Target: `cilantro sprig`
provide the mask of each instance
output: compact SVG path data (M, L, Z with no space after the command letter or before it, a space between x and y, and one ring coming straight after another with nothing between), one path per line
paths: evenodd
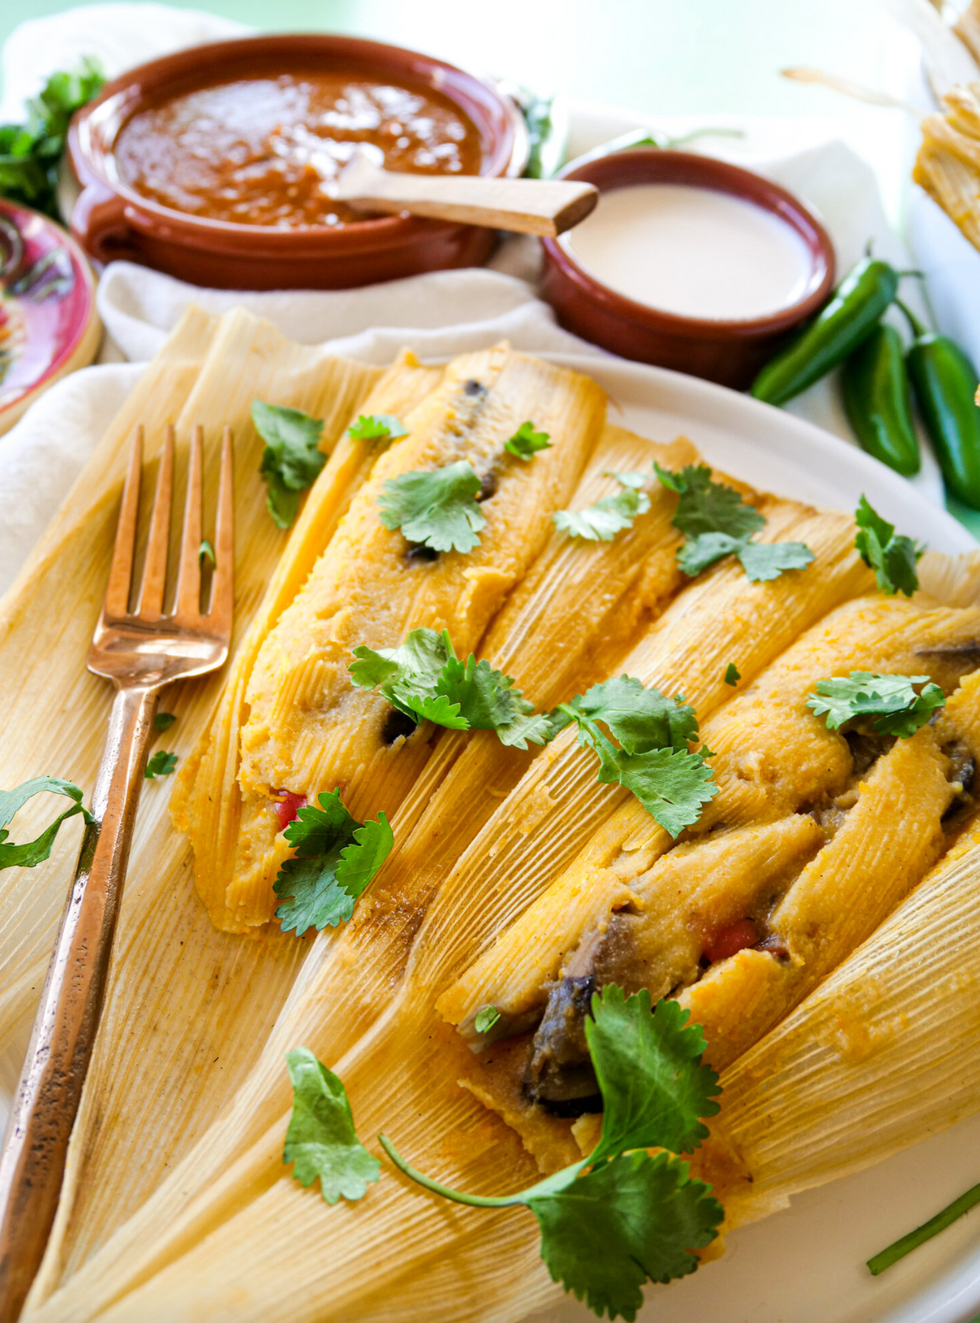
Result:
M284 862L273 885L274 892L284 900L275 911L283 932L294 930L300 936L311 927L318 930L350 920L356 900L366 888L388 855L395 841L384 812L379 812L378 819L361 824L351 816L342 802L340 789L318 795L318 805L303 805L283 834L294 850L294 855Z
M253 399L251 410L252 420L260 436L266 443L259 470L268 487L267 508L278 528L285 529L291 526L297 513L302 493L311 486L326 463L326 455L318 448L324 420L312 418L301 410Z
M853 671L848 678L836 677L816 682L816 692L808 696L806 705L818 716L825 715L827 728L834 730L855 719L873 717L872 728L876 734L908 738L929 721L933 713L945 706L945 697L941 688L927 676L884 675ZM924 686L919 692L914 686Z
M367 1184L379 1180L382 1166L358 1140L347 1095L341 1080L319 1062L314 1053L305 1046L286 1052L286 1061L293 1092L293 1108L284 1143L283 1163L293 1163L293 1177L307 1188L319 1177L323 1198L332 1206L342 1197L350 1201L361 1199L367 1191Z
M603 1125L598 1145L588 1157L516 1194L490 1198L455 1191L413 1169L384 1134L378 1138L388 1156L406 1176L434 1193L458 1203L487 1208L525 1206L536 1216L541 1232L541 1255L553 1278L599 1315L633 1320L642 1302L642 1287L647 1280L665 1282L695 1271L698 1261L692 1252L715 1239L724 1211L705 1182L691 1178L688 1166L677 1154L694 1150L708 1134L701 1120L717 1113L718 1075L700 1061L706 1044L699 1026L686 1025L688 1014L675 1001L661 1001L652 1013L649 991L628 998L617 985L608 985L592 999L592 1019L585 1023L588 1045L603 1098ZM667 1150L650 1155L648 1148Z
M426 720L450 729L494 729L502 744L527 749L527 741L543 744L549 736L548 717L534 713L533 706L514 685L514 679L491 667L485 659L478 662L472 654L464 661L457 657L449 633L422 628L411 631L403 644L396 648L375 650L361 644L353 650L354 661L348 666L354 686L379 690L396 709L418 722Z
M535 432L533 422L529 420L522 423L515 433L504 444L504 449L513 455L523 460L528 461L532 460L535 453L551 448L550 436L547 432Z
M910 598L919 587L916 565L926 548L905 535L896 535L894 526L880 516L862 494L855 515L855 522L858 529L855 540L855 546L865 564L874 570L878 588L888 596L900 592Z
M677 558L681 569L692 578L725 556L735 555L751 582L774 580L787 570L803 569L813 561L814 555L805 544L797 542L759 543L751 538L766 525L766 517L744 500L735 489L713 481L707 465L689 465L679 471L666 470L655 461L654 470L661 484L680 498L671 523L686 536Z
M501 1012L494 1005L486 1005L475 1015L474 1026L477 1033L484 1034L489 1033L501 1019Z
M620 532L632 527L636 516L650 510L650 498L641 488L648 479L645 475L630 473L612 473L607 475L615 478L623 489L617 493L603 497L591 506L579 511L564 510L556 512L552 517L556 527L572 536L591 541L611 541Z
M29 780L8 791L0 791L0 869L12 867L34 867L48 858L61 825L73 816L81 814L86 825L94 823L93 815L82 805L83 791L70 781L48 776L41 776ZM16 814L33 796L46 792L63 796L73 801L72 806L64 811L34 841L18 844L10 840L9 825Z
M632 792L654 819L674 837L699 818L703 805L719 792L703 753L691 753L688 746L699 738L696 711L679 696L670 699L654 687L646 689L639 680L624 675L601 683L560 706L548 716L552 735L574 722L580 745L593 749L600 759L599 782L619 783ZM605 725L611 739L599 727Z
M348 434L353 439L369 441L391 441L408 435L408 430L397 417L388 414L374 415L359 415L356 422L349 427Z
M377 501L384 526L390 529L400 529L407 540L439 552L458 551L466 554L479 544L479 534L487 522L475 497L481 490L481 480L470 462L462 460L455 463L431 470L404 473L385 482Z
M78 70L53 73L37 97L27 101L27 117L25 123L0 125L0 196L25 204L58 220L57 193L58 168L64 150L65 138L72 115L97 95L105 80L99 62L91 57L84 57Z

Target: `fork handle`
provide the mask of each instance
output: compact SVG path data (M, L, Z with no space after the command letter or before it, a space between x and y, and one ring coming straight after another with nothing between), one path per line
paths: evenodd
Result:
M24 1066L0 1154L0 1323L15 1323L41 1261L58 1204L68 1143L92 1052L107 979L108 965L144 772L146 753L159 688L118 688L112 705L107 740L94 788L92 810L95 821L86 830L75 875L49 965Z

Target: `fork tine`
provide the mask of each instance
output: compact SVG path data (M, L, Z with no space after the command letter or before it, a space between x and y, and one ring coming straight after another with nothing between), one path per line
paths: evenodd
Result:
M164 447L161 456L148 541L139 607L140 618L149 621L160 619L162 611L167 569L175 430L173 425L167 425Z
M143 447L143 428L140 424L135 432L128 470L125 481L103 610L107 616L122 616L127 613L129 597L139 502Z
M215 539L216 566L213 574L209 618L214 632L226 638L230 636L233 605L234 581L233 457L231 428L225 425L223 436L221 472L218 500Z
M194 428L190 456L184 523L180 554L179 574L176 599L175 614L198 617L200 613L200 570L203 428L199 425Z

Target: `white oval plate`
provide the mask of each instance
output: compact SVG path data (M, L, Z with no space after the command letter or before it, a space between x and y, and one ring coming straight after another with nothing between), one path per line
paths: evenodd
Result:
M936 1213L980 1177L980 1114L864 1172L796 1196L788 1210L733 1233L723 1258L666 1287L649 1287L640 1320L655 1323L967 1323L980 1309L980 1215L973 1212L876 1279L866 1269L865 1260ZM699 379L615 359L547 353L545 357L585 372L599 382L621 410L622 424L653 440L668 441L683 432L712 464L763 490L828 507L853 511L862 492L899 530L949 554L978 548L965 528L900 477L857 448L792 415ZM540 1323L582 1323L594 1315L570 1298L535 1317Z

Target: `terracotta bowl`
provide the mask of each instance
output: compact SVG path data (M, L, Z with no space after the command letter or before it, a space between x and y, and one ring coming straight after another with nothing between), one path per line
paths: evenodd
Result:
M697 375L740 390L749 386L758 371L804 323L817 312L833 291L835 260L832 242L821 224L799 199L774 183L754 173L716 159L689 153L642 148L611 154L562 173L563 177L593 182L601 192L635 184L683 184L719 190L752 202L775 214L802 238L813 265L801 299L771 315L743 320L708 320L673 314L632 300L604 285L582 267L560 241L543 239L545 262L540 293L554 308L561 324L583 338L624 357Z
M77 116L69 132L69 159L82 190L71 213L71 231L98 262L126 258L200 285L228 288L343 288L408 276L429 270L476 265L488 259L497 238L493 230L397 215L339 226L288 230L195 217L158 204L129 189L119 178L112 149L122 127L134 113L161 98L232 79L309 68L382 76L439 90L467 114L482 136L483 175L520 174L526 160L527 136L519 109L494 87L450 65L404 49L380 43L324 34L283 34L200 45L145 64L107 84L99 96Z

